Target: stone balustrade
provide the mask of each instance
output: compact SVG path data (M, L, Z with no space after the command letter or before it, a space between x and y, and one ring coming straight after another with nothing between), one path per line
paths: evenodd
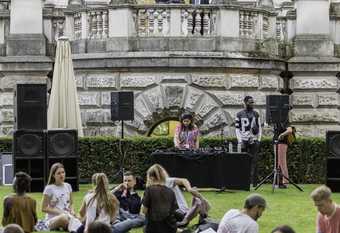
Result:
M184 38L189 37L195 40L213 38L233 38L237 43L242 44L241 40L253 40L252 44L248 46L237 45L236 48L246 48L247 53L255 48L255 40L264 40L269 38L276 39L276 14L273 9L253 8L235 5L199 5L177 4L140 5L136 4L117 4L119 5L95 6L83 6L61 9L50 9L48 17L44 13L44 18L49 18L52 23L44 25L44 32L51 43L54 43L54 39L62 35L68 36L71 40L76 42L82 40L96 41L115 40L134 38L136 40L144 38ZM118 43L118 47L108 46L93 46L100 49L96 52L110 52L108 51L102 51L104 47L113 49L110 51L119 51L119 48L125 48ZM228 45L217 49L215 45L219 42L214 42L210 47L202 50L227 50ZM52 12L63 11L63 17ZM82 53L81 48L78 53Z

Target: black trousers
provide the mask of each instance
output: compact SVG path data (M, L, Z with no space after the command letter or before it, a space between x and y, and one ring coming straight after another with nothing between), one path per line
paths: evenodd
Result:
M250 175L251 183L254 185L252 186L256 186L258 182L258 172L257 165L258 157L258 153L260 145L260 142L256 141L250 143L247 141L243 141L242 144L242 152L246 152L250 154L252 158L251 163L251 170Z

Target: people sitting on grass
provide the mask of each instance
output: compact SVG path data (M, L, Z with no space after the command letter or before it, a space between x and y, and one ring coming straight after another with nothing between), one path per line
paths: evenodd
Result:
M86 233L112 233L111 230L110 226L108 224L98 221L96 221L89 224L88 228L88 232Z
M259 233L259 227L256 221L260 218L267 205L265 199L261 195L257 194L250 194L246 199L244 204L244 208L242 210L232 209L227 212L224 216L219 225L217 233Z
M123 183L120 184L113 189L112 192L117 198L119 201L119 215L117 216L117 220L112 226L113 233L121 233L128 232L133 228L135 228L143 226L145 221L145 217L139 214L141 207L141 198L135 190L136 181L136 177L131 171L126 171L123 176Z
M76 217L73 207L72 190L71 185L65 182L65 175L66 177L64 166L60 163L56 163L51 166L48 183L43 192L42 208L42 212L46 213L46 217L45 220L39 221L37 225L36 224L36 229L40 231L53 230L57 230L62 229L70 232L74 232L81 226L81 222Z
M2 233L24 233L24 230L17 224L11 224L7 225L3 230Z
M26 194L30 187L31 177L27 174L23 172L17 172L15 176L13 183L13 187L15 194L8 195L4 198L3 207L3 212L2 225L4 226L15 223L21 226L26 233L32 232L37 221L36 206L36 201Z
M332 193L330 189L327 186L323 185L313 190L310 195L318 211L316 222L316 233L340 233L340 207L335 203L333 201L331 197Z
M90 224L95 221L99 221L109 225L114 222L119 208L119 203L116 197L109 191L108 184L108 179L104 173L96 173L93 178L95 185L94 191L90 192L85 196L80 210L80 214L85 220L85 226L78 229L77 233L83 232L87 233Z
M281 225L283 226L279 226L273 229L271 233L295 233L295 232L290 226L286 225Z
M167 175L164 170L160 165L156 164L148 168L147 175L147 180L146 187L143 198L142 203L142 211L146 216L146 220L145 233L176 233L177 229L176 222L175 213L178 208L175 195L173 191L169 188L165 186L166 179Z
M196 217L199 213L199 223L208 216L208 212L210 208L210 205L206 199L194 188L192 188L190 182L184 178L180 178L170 177L165 169L161 167L166 175L166 180L165 185L173 190L175 194L178 207L176 211L176 218L178 227L184 227L188 225L190 221ZM192 196L192 203L190 209L189 207L180 188L180 187L184 187Z

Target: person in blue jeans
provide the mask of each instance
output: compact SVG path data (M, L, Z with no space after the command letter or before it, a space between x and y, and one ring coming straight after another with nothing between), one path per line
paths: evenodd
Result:
M135 191L136 179L135 175L130 171L125 171L123 178L123 183L120 184L111 191L116 196L120 203L119 211L119 215L117 217L117 221L112 224L112 229L113 233L122 233L127 232L133 228L142 227L145 223L145 217L139 214L141 207L141 199L137 192Z

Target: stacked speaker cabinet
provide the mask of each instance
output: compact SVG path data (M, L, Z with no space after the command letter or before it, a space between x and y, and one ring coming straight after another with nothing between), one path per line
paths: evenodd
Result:
M34 192L42 192L45 185L46 169L46 154L45 131L37 130L17 130L14 134L13 152L14 156L14 172L22 171L27 173L32 177L31 187L29 191Z
M327 186L331 188L332 192L340 192L340 139L340 131L327 131L326 135L327 155L328 153L327 162L327 173L326 182Z
M46 141L47 145L47 169L49 170L52 164L59 162L63 164L65 168L66 176L66 182L72 186L73 191L79 191L79 176L78 159L79 161L78 139L77 130L48 130L47 133L47 137Z
M17 84L15 95L15 125L16 129L27 129L42 130L47 128L47 86L44 84Z

